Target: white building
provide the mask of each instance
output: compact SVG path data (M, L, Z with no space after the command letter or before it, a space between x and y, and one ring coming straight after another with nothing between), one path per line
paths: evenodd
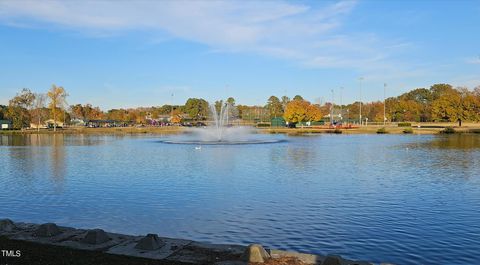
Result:
M12 127L12 123L8 120L0 120L0 129L11 129Z

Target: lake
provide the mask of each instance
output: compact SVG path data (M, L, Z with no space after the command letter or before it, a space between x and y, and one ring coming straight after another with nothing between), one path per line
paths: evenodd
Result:
M159 141L175 136L149 135L116 136L112 135L0 135L0 218L39 223L50 222L80 228L102 228L109 231L133 234L157 233L163 236L184 238L207 242L247 244L257 241L267 247L321 254L331 253L354 259L401 264L476 264L480 250L480 135L343 135L267 136L287 141L271 144L220 146L201 146L166 144Z

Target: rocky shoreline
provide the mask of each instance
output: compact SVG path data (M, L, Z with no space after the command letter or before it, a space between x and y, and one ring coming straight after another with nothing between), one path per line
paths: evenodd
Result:
M155 234L150 234L142 236L135 236L106 232L101 229L78 229L60 226L53 223L37 224L18 222L14 222L8 219L0 219L0 236L12 241L35 243L53 247L63 247L67 249L95 252L100 252L106 255L121 255L121 257L133 257L159 261L159 264L197 264L230 265L262 264L271 265L366 265L371 263L364 261L355 261L332 255L324 256L278 250L266 249L258 244L252 244L248 246L220 244L210 244L189 240L161 237ZM15 252L11 252L10 264L15 264Z

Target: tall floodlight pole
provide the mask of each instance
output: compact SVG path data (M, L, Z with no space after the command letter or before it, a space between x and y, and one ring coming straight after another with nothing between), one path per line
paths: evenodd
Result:
M343 108L342 110L343 106L342 108L343 102L342 98L343 96L343 87L340 87L340 112L342 123L343 125Z
M172 92L171 97L171 120L173 117L173 110L174 108L173 103L173 99L174 95Z
M362 77L360 77L359 80L360 87L359 91L360 89L360 93L359 110L359 122L361 127L362 123L362 82L364 78Z
M384 114L383 112L384 116L384 127L386 124L386 89L387 85L388 84L384 83L384 104L383 108L384 106L383 110Z
M330 116L330 120L332 127L334 122L333 120L334 106L334 91L333 89L331 90L332 96L331 111Z

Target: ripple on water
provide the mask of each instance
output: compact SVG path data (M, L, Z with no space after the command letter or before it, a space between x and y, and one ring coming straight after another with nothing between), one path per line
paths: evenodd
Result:
M478 169L480 158L480 142L476 139L423 136L390 135L386 136L323 135L311 137L293 137L282 143L261 145L205 146L198 152L190 145L157 144L161 139L153 136L116 138L112 136L89 139L72 139L66 136L61 144L52 145L53 141L43 139L40 146L34 146L31 140L19 142L31 144L19 148L11 145L17 141L5 141L6 145L0 148L0 183L5 183L0 194L0 203L9 205L0 215L21 221L36 222L54 221L60 224L87 228L98 227L116 232L139 234L156 233L166 236L186 238L208 242L246 244L258 241L269 247L322 254L330 253L377 262L386 261L398 264L475 264L480 250L480 175Z

